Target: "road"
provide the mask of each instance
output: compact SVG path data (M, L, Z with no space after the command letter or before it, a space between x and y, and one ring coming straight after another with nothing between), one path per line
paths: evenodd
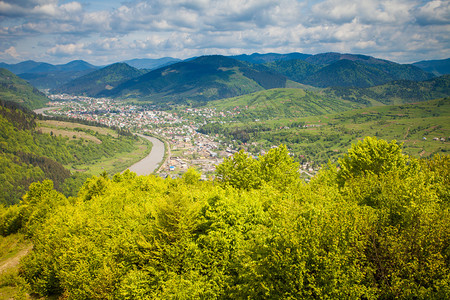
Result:
M134 172L138 175L148 175L153 173L162 161L164 158L164 143L156 138L139 134L137 135L148 140L153 144L151 151L148 156L144 158L127 169L131 170L130 171Z

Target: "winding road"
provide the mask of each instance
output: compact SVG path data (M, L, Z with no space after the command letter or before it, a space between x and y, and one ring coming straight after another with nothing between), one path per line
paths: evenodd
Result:
M138 175L147 175L151 174L158 168L159 164L163 161L164 157L164 143L156 138L139 134L137 135L150 141L153 145L150 154L144 158L127 169L134 172Z

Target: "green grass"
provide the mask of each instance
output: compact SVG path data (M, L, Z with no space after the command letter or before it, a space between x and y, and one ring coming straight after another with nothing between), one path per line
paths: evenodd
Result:
M21 287L23 280L18 276L18 271L20 259L26 255L33 245L21 234L12 234L6 237L0 236L0 299L18 299L18 296L25 296Z
M415 157L428 157L436 153L445 153L450 151L450 143L448 139L450 135L450 98L435 100L405 105L373 107L338 113L304 117L279 119L256 122L242 122L227 124L227 128L241 129L250 133L250 139L247 143L257 142L258 146L253 148L249 146L249 150L267 149L273 145L286 144L294 155L301 161L313 161L320 165L330 160L335 161L340 156L353 144L367 136L374 136L387 140L395 140L403 144L404 152ZM289 126L294 122L307 125L309 127ZM271 129L263 131L252 130L259 127ZM432 140L434 138L446 138L445 142Z
M113 157L107 158L103 157L103 158L96 161L91 162L88 164L83 164L67 166L74 171L80 171L85 172L91 174L97 175L103 172L110 174L120 173L149 154L152 148L152 144L147 140L140 138L134 146L134 150L130 152L124 152L116 153Z
M262 91L242 96L221 100L213 101L208 104L209 107L214 107L219 111L234 110L237 106L241 113L238 119L241 121L252 121L256 119L278 119L296 117L303 117L313 115L326 114L348 110L362 107L362 105L352 102L339 99L336 97L331 97L318 91L312 91L301 89L288 88L284 89L274 89Z

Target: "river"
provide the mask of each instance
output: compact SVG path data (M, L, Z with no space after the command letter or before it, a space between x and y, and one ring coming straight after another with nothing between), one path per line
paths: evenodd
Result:
M159 164L163 161L164 157L164 153L165 147L163 142L156 138L139 134L137 135L150 141L153 145L151 151L148 156L147 156L138 162L128 168L130 171L134 172L138 175L147 175L151 174L158 168ZM53 108L51 107L42 108L34 110L35 113L41 114L45 116L45 111Z
M35 109L34 112L38 114L42 114L44 116L49 116L45 114L45 111L52 109L54 109L54 107L44 107L46 108Z
M137 135L150 141L153 145L152 149L148 156L144 158L127 169L134 172L138 175L148 175L153 173L157 168L164 158L164 143L156 138L139 134Z

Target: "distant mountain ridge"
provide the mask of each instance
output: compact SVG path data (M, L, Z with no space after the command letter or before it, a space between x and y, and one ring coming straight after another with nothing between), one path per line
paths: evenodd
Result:
M294 53L282 54L274 53L270 53L264 54L254 53L250 55L244 54L240 55L228 56L230 57L240 61L243 61L255 64L259 64L277 61L282 61L295 59L299 59L304 60L311 56L310 54L306 54L295 52Z
M323 88L333 86L359 87L360 88L378 85L395 80L409 80L420 81L430 79L435 76L411 64L400 64L385 60L363 55L332 53L323 53L310 56L303 60L297 60L277 61L263 64L267 67L286 76L287 78L300 83Z
M436 60L430 60L413 63L413 65L433 74L437 76L443 75L450 74L450 58L446 58L448 59Z
M450 73L450 60L423 61L412 64L399 64L394 62L365 55L331 52L312 55L295 52L284 54L274 53L226 56L215 55L191 58L183 60L170 57L155 59L132 59L126 61L136 70L109 70L110 74L95 73L89 77L84 77L100 68L83 61L75 61L62 65L57 65L28 61L13 65L1 63L18 72L28 72L18 74L40 89L52 89L59 92L78 93L94 96L98 95L125 98L142 98L169 101L206 101L228 97L232 97L265 89L289 86L300 88L301 84L319 88L340 87L365 88L385 84L392 81L403 80L424 81L446 72ZM141 78L144 73L151 70L150 74ZM136 72L139 67L142 73ZM118 76L122 72L129 73Z
M42 62L36 62L31 60L15 64L0 63L0 67L2 67L9 70L30 83L37 88L42 89L49 89L54 88L78 77L80 77L99 68L82 60L75 60L65 64L54 65Z
M163 57L165 58L153 59L144 58L142 59L134 59L122 61L125 63L135 68L142 69L149 69L151 70L163 67L172 64L182 61L183 60L175 58L169 57Z
M46 73L50 72L71 71L75 71L94 70L100 68L82 60L75 60L65 64L61 64L55 65L43 62L37 62L30 60L19 63L15 64L0 63L0 67L7 69L16 74L16 75L24 73Z

